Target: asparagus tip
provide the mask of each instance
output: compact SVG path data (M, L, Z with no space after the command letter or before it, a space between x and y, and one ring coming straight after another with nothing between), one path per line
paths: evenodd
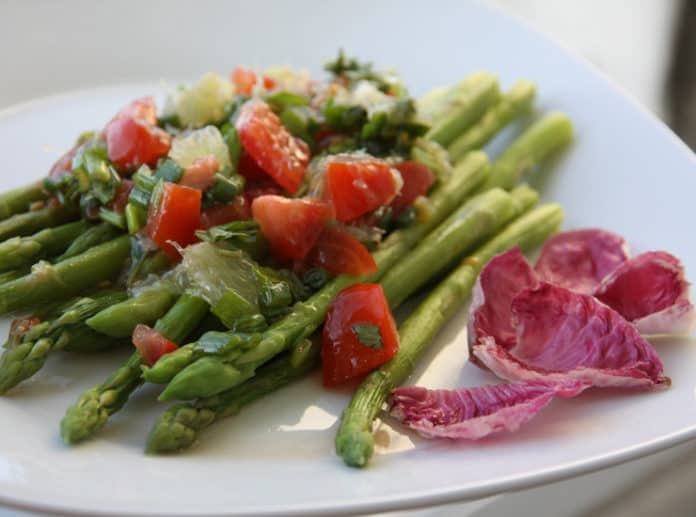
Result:
M374 451L374 441L372 433L368 431L363 430L358 432L343 434L345 433L339 433L336 438L336 450L339 456L341 456L347 466L362 468L366 466Z

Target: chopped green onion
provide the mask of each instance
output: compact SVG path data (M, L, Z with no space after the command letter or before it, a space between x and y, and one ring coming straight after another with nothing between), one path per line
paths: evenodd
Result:
M147 175L139 173L133 174L133 179L135 183L135 186L140 188L150 193L154 188L158 182L159 178L151 175Z
M126 229L126 223L124 215L120 213L101 207L99 211L99 216L102 220L122 229Z
M244 179L242 176L235 174L227 177L219 173L215 174L216 181L209 191L209 193L213 200L220 203L227 203L231 201L239 194L243 191L244 185Z
M148 209L152 195L151 192L141 187L136 185L131 191L128 198L129 204L133 204L144 210Z
M266 96L265 100L274 110L281 111L291 106L305 106L309 104L309 99L306 97L286 91L280 91Z
M159 166L156 170L154 174L156 178L162 179L167 182L178 183L183 175L184 169L180 166L174 161L170 159L165 159Z
M330 277L327 271L321 268L312 268L307 270L303 276L303 283L315 291L321 289L328 281Z
M126 206L124 211L125 215L127 229L129 234L134 234L141 230L145 226L147 219L147 212L141 207L135 204L129 202Z
M297 110L292 108L286 108L279 116L281 122L286 129L293 135L303 139L306 142L311 145L314 143L308 129L308 118L306 117Z
M237 172L239 160L241 154L242 148L238 133L234 125L230 123L225 123L220 130L228 149L232 166L232 173Z

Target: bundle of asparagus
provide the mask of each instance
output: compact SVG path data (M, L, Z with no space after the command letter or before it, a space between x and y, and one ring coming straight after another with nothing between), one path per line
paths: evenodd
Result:
M343 289L359 283L380 282L392 310L431 281L450 272L400 327L401 348L395 357L366 378L345 413L336 441L337 450L349 466L365 466L372 452L372 424L391 389L405 380L419 356L468 295L480 269L496 254L515 245L531 250L559 228L563 211L555 204L535 208L539 195L527 186L518 186L527 173L568 143L573 135L570 121L560 113L548 114L527 128L492 164L481 150L501 129L530 111L536 90L531 82L521 80L503 95L494 76L482 71L449 88L437 90L418 101L418 118L432 125L425 138L404 142L422 130L409 119L390 119L360 112L355 106L339 111L329 102L323 114L352 136L342 138L338 152L350 144L375 152L405 152L437 173L438 182L428 198L427 209L407 226L392 231L371 253L377 271L366 274L339 274L327 282L299 281L296 276L257 264L258 225L223 224L198 234L221 254L215 273L224 276L231 261L248 269L261 289L252 302L238 294L234 302L217 303L186 279L188 254L178 266L161 253L146 253L138 236L150 224L144 206L162 196L168 182L185 181L192 169L160 164L154 176L139 170L124 213L102 206L98 209L100 224L85 210L87 194L78 177L78 190L56 192L56 181L36 183L0 196L0 312L33 311L34 315L16 320L0 361L0 392L4 392L38 372L49 353L63 349L90 351L127 343L138 325L154 325L154 331L173 343L187 343L150 364L138 350L104 382L84 392L67 411L60 427L64 441L75 444L94 435L144 381L166 385L159 399L187 401L167 409L157 420L146 445L149 452L173 452L190 446L204 428L311 371L320 362L317 334L331 302ZM298 137L318 146L294 106L305 102L283 91L266 97L268 104L280 103L280 120ZM241 146L234 125L216 122L226 143L221 159L237 171ZM88 177L108 182L113 169L106 157L89 155L91 161L81 158ZM239 192L218 172L209 191L211 203L227 188L233 196L222 197L228 202ZM337 62L332 65L344 79L365 72L360 67ZM172 117L160 119L160 125L190 123ZM226 117L246 100L236 97ZM242 142L249 153L254 144Z

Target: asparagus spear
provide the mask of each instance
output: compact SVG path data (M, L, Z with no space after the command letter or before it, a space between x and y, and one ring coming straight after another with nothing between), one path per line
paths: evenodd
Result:
M52 351L68 347L74 349L86 349L90 344L94 347L103 347L115 343L113 339L96 333L85 327L84 320L97 312L126 298L128 294L122 290L108 290L91 297L82 297L72 303L54 320L41 322L26 332L15 345L7 348L0 358L0 395L35 374L45 363L48 354Z
M562 218L562 209L557 205L545 205L534 210L515 221L462 262L460 266L447 276L406 321L400 326L400 347L398 353L388 362L368 376L361 384L347 409L343 412L341 424L335 440L337 452L349 466L364 467L373 453L374 441L372 433L372 425L392 389L404 381L412 371L416 362L442 327L456 312L470 292L481 269L493 256L513 246L519 246L525 250L535 247L559 229Z
M54 265L42 262L33 267L30 274L7 283L0 285L0 314L28 308L47 300L70 297L112 278L121 270L129 254L130 244L128 236L123 236L95 247L81 254Z
M8 218L14 215L27 211L32 202L45 200L49 197L47 192L43 188L43 183L39 181L26 186L20 187L10 191L0 194L0 221Z
M511 194L497 188L475 197L456 211L402 260L389 270L380 281L391 307L395 307L399 305L414 292L427 283L436 273L444 270L465 252L464 246L470 243L465 232L470 232L468 213L475 212L482 218L490 218L488 223L494 232L514 217L524 212L538 201L538 195L532 188L521 186L513 190ZM410 279L406 283L403 279Z
M83 220L56 227L44 229L31 236L23 237L13 237L0 244L0 272L32 265L39 259L60 253L66 249L73 241L90 228L90 224Z
M142 356L136 352L104 382L84 392L79 398L75 405L69 407L61 423L61 435L66 443L74 444L89 438L104 426L109 417L120 409L126 402L131 393L142 383L141 376ZM173 342L182 342L192 330L196 328L209 311L204 299L184 293L157 323L154 328Z
M481 191L495 187L510 188L516 183L528 172L550 155L569 144L573 135L573 129L571 121L565 114L555 112L545 116L530 127L507 148L493 164L491 175L487 181L479 187Z
M112 224L106 223L101 223L90 227L80 235L65 249L64 253L55 259L55 262L61 262L67 259L81 254L95 246L116 238L124 233Z
M478 152L470 154L455 170L451 179L439 186L431 197L433 210L429 219L393 233L384 241L374 255L379 270L376 274L365 276L340 275L307 300L297 303L289 314L270 328L263 336L261 358L270 358L283 350L299 339L309 336L322 322L329 304L336 294L346 287L356 283L376 280L447 216L476 185L480 184L488 172L488 162L485 154ZM154 374L148 378L171 379L191 361L197 359L192 352L193 344L167 355L167 361L159 361L153 368ZM247 348L257 341L249 339L245 344ZM256 362L252 356L246 356L248 362ZM234 371L228 368L227 374L234 375ZM166 389L162 396L167 397Z
M77 218L77 212L73 209L58 205L59 206L49 206L40 209L14 215L4 220L0 221L0 242L11 237L29 235L48 227L57 226Z
M15 269L7 271L0 273L0 285L4 284L17 279L26 275L30 273L30 268L26 267L28 268L23 268Z
M451 106L447 113L436 122L426 137L444 146L448 146L482 116L484 112L500 99L500 90L496 77L486 72L480 72L469 77L462 86L461 94L457 98L456 105Z
M391 307L395 308L407 297L414 292L424 283L438 274L457 256L461 255L462 245L467 242L467 226L460 223L467 220L467 213L485 207L489 208L493 226L500 227L514 217L524 212L536 203L539 194L526 187L519 187L509 194L497 188L471 200L453 213L411 252L385 275L381 282ZM219 419L236 414L242 406L282 386L303 375L316 363L316 354L308 354L306 360L298 361L299 365L290 364L290 357L297 352L285 353L260 368L254 377L242 384L220 394L188 404L176 405L164 412L157 420L150 435L147 448L149 452L173 452L190 446L201 431ZM413 281L403 282L403 278L408 278Z
M131 336L136 326L140 323L150 325L167 312L177 300L178 292L177 287L167 280L163 280L150 287L143 289L138 295L106 308L87 319L86 323L90 328L107 336L125 338Z
M194 443L200 432L220 419L235 415L246 405L288 384L294 380L302 377L314 368L319 360L320 344L318 340L303 340L292 349L260 368L255 376L241 385L217 395L191 403L183 403L172 406L158 417L148 438L146 450L151 453L169 453L185 449Z
M461 135L449 145L448 150L451 160L455 162L462 158L469 151L482 148L504 127L517 118L530 111L534 100L536 87L533 82L521 80L514 84L498 103L490 108L478 122Z

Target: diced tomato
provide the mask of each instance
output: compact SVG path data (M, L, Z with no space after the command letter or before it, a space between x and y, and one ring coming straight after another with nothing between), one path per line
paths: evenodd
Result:
M250 100L242 106L235 125L238 132L242 145L246 151L267 174L277 183L292 194L296 193L302 181L310 157L309 148L302 140L294 138L283 125L267 104L259 100Z
M393 166L400 172L403 182L403 184L400 191L391 203L393 213L396 217L407 208L410 207L417 198L426 194L434 182L435 177L431 170L425 165L415 161L405 161Z
M351 156L337 156L328 160L326 167L326 180L325 197L333 203L336 210L336 216L339 221L350 221L366 213L391 202L399 191L399 183L393 172L390 164L385 161L374 158L359 158Z
M157 331L144 324L138 324L135 328L132 335L132 341L139 354L143 357L143 361L149 366L154 365L162 356L172 352L179 348L177 344L173 342Z
M222 205L215 205L204 210L201 215L201 228L205 229L230 222L234 221L247 220L251 218L250 204L247 200L245 196L238 196L228 204Z
M120 110L114 119L124 116L129 116L153 126L157 124L157 110L154 98L150 96L148 96L134 100L128 105Z
M115 164L126 170L132 170L144 164L154 166L158 159L166 155L171 145L171 137L166 131L130 116L119 116L107 125L104 131L104 135L106 140L109 159Z
M305 258L318 239L327 222L333 219L333 208L327 203L317 199L295 199L272 195L264 195L254 199L251 206L253 218L259 223L262 232L268 240L271 249L277 257L283 260L301 260Z
M323 383L327 386L334 386L364 375L387 361L397 353L399 346L397 329L382 288L379 284L358 284L342 290L333 301L328 311L323 331L322 356ZM362 332L368 333L372 339L367 339Z
M148 237L174 259L178 259L180 254L170 241L177 243L182 248L197 241L195 231L200 228L200 214L202 198L202 191L172 183L164 183L160 204L151 203L148 216L148 221L145 232Z
M248 182L265 181L271 180L266 173L252 157L247 152L243 152L240 157L238 167L239 172Z
M230 78L236 89L239 94L250 96L253 92L253 89L257 82L257 75L253 70L240 66L234 69ZM274 88L276 84L272 78L264 76L262 78L264 89L269 90Z
M347 232L332 228L326 228L320 236L309 257L310 263L316 267L320 267L333 274L350 274L354 275L369 274L377 272L377 267L373 258L365 246L358 240Z
M123 213L128 202L128 198L130 193L134 186L134 182L128 179L123 179L119 185L114 198L109 204L110 208L120 213Z
M186 167L179 183L183 185L203 191L212 186L215 182L215 175L220 168L219 162L213 155L209 155L198 158L190 165Z

